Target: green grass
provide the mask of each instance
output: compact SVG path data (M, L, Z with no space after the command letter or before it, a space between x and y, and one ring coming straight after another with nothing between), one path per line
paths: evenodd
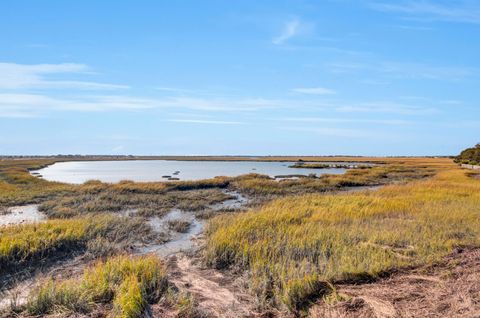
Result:
M150 227L138 219L129 219L106 215L102 216L88 217L68 220L50 220L45 223L17 225L0 228L0 272L5 272L11 270L18 270L19 266L33 263L63 254L68 254L80 250L85 250L92 246L91 251L100 251L106 244L110 244L122 246L140 239L153 239L154 235L150 231ZM92 243L96 243L100 245L95 247Z
M67 280L54 281L50 280L31 292L26 308L31 315L40 315L60 313L74 313L87 314L92 312L102 305L113 305L110 315L116 317L132 318L141 317L148 304L152 304L158 301L167 290L169 286L165 266L159 259L154 256L138 257L119 256L100 262L86 269L81 277Z
M433 159L429 168L444 169L432 178L403 184L387 186L374 192L333 195L314 194L276 199L259 210L241 214L220 216L212 220L208 229L205 259L208 265L219 268L236 267L250 271L251 288L261 301L280 307L286 307L291 311L298 314L313 300L329 292L329 284L344 281L360 281L374 279L396 268L418 264L434 262L451 252L455 246L480 246L480 181L470 177L452 164L440 163Z

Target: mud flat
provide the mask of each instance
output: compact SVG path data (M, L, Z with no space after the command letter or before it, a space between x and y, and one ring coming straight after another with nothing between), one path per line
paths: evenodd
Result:
M45 219L45 215L38 211L38 204L31 204L33 205L17 206L7 208L7 213L0 215L0 226L5 226L25 223L40 222Z
M162 217L151 217L148 222L154 231L161 233L168 233L171 235L169 241L164 243L151 245L139 248L135 253L142 254L154 253L162 257L170 256L180 252L185 252L192 249L195 245L195 242L201 234L207 221L197 218L195 212L189 211L183 211L178 209L174 209ZM215 211L230 210L240 210L249 203L249 199L236 192L225 191L225 193L234 196L235 198L215 204L209 207L209 210ZM186 221L190 223L187 231L183 233L175 232L170 229L169 223L176 220Z

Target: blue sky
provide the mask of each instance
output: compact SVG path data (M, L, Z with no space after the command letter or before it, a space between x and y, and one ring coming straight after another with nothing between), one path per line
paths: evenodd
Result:
M117 1L5 0L0 3L0 154L130 154L159 155L165 154L322 155L449 155L480 141L480 1L327 0L307 1L193 1Z

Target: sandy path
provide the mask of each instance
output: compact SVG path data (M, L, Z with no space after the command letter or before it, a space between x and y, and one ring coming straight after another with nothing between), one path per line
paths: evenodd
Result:
M212 314L217 317L257 317L251 308L254 302L250 295L240 290L233 280L225 275L215 270L201 268L193 259L181 254L179 254L170 258L170 265L172 269L171 278L172 282L178 287L191 293L198 302L199 307Z

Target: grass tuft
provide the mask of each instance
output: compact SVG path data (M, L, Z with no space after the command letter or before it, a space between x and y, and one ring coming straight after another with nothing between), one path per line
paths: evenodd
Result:
M107 304L114 304L114 309L112 313L117 317L133 318L140 317L148 305L157 302L167 290L169 285L164 264L154 256L138 257L118 256L103 262L99 262L93 266L86 269L82 277L75 279L57 281L49 280L32 292L27 305L28 312L33 315L41 315L67 312L87 314L93 311L96 305Z

